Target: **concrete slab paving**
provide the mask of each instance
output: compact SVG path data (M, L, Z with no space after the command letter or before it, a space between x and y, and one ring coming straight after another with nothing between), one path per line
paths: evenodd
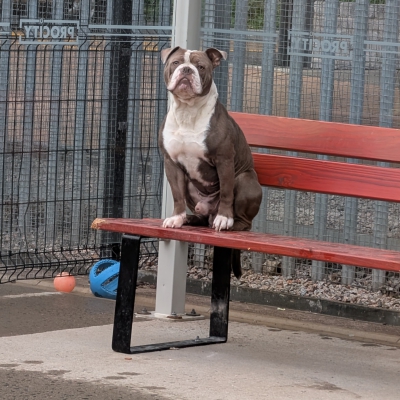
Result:
M0 285L0 308L3 333L0 339L0 370L1 398L6 400L34 398L47 399L160 399L196 400L307 399L390 399L399 397L400 349L389 345L346 340L327 335L328 326L322 334L231 321L228 343L201 347L133 355L118 354L111 350L112 325L106 320L113 315L113 302L77 293L52 295L50 286L44 288ZM142 319L133 326L133 345L204 337L208 335L209 320L186 322L172 322ZM23 333L30 324L35 327L30 334ZM11 333L6 330L13 320ZM69 320L73 329L66 329Z
M398 397L400 369L400 350L382 346L371 346L360 343L306 333L280 330L233 322L230 326L230 338L226 344L151 353L132 356L113 352L110 347L112 325L91 327L0 338L1 360L0 367L23 371L51 374L55 371L63 371L60 380L89 382L99 385L110 385L128 388L141 393L159 395L169 398L186 400L207 399L211 400L276 399L389 399ZM135 344L142 344L160 341L178 340L208 335L208 321L173 323L152 320L134 326Z

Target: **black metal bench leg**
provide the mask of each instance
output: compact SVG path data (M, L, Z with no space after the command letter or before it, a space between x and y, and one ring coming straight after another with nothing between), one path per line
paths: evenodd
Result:
M230 284L231 272L232 254L233 250L228 248L214 247L213 270L211 304L210 327L210 337L217 337L224 338L224 342L226 342L228 333L229 311Z
M112 349L117 352L130 354L130 347L134 309L135 295L138 273L140 245L140 236L123 235L121 247L121 259L115 309L112 345Z
M123 235L122 239L120 268L115 310L112 344L112 349L117 352L132 354L155 351L166 350L172 348L180 348L212 344L223 343L227 341L229 303L230 281L232 250L230 249L215 247L214 252L214 266L213 274L210 325L210 337L206 338L199 338L174 342L169 342L146 345L142 345L131 347L131 343L133 316L136 286L138 273L140 242L141 238L137 236Z

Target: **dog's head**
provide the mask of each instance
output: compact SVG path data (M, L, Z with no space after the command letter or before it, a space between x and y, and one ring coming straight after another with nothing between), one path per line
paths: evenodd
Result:
M199 96L204 96L208 94L212 84L212 77L213 69L217 67L222 59L226 60L227 56L226 52L214 48L210 48L205 51L194 51L183 49L178 47L161 50L161 59L165 65L164 72L164 78L168 90L182 100L187 100Z

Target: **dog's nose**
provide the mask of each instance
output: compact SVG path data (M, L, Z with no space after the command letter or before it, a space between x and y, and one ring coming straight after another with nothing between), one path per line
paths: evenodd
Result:
M188 75L192 74L193 70L189 67L186 67L182 68L182 73L186 75Z

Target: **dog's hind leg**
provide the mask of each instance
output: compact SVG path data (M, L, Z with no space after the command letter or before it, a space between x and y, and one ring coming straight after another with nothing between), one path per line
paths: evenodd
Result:
M231 230L243 231L250 230L251 228L253 218L257 215L261 203L262 195L262 191L255 172L256 171L252 170L247 172L243 173L236 177L235 181L234 196L234 223Z
M238 279L240 278L242 274L241 265L241 250L237 249L233 249L232 253L232 257L231 264L232 271L236 278Z

